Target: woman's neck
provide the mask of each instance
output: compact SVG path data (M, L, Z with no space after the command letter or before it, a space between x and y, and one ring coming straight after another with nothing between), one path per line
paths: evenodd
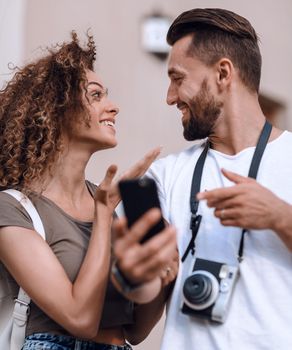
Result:
M69 201L76 202L84 195L84 192L88 192L85 181L85 169L89 160L89 156L76 150L74 151L68 151L64 150L53 168L50 172L50 174L46 174L43 183L39 185L44 187L42 191L43 195L51 199L60 199L65 198Z

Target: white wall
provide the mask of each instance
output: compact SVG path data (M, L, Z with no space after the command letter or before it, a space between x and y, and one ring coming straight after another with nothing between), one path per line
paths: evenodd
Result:
M189 144L182 139L182 129L179 114L175 108L166 106L165 99L168 82L166 61L161 61L142 50L140 40L142 18L157 9L173 18L183 11L193 7L223 7L236 11L249 19L255 27L262 39L263 67L262 91L284 102L287 106L287 111L280 124L292 129L292 99L290 94L292 81L292 48L290 37L292 33L292 2L288 0L264 0L248 0L244 1L224 0L172 0L146 0L142 1L130 0L85 0L61 0L57 2L48 0L27 0L26 17L26 35L25 58L34 57L42 52L38 47L69 39L69 33L73 28L83 35L90 26L95 37L98 48L97 70L110 89L110 97L120 105L120 113L117 119L119 145L116 149L103 152L94 156L87 169L89 180L98 181L102 178L106 166L115 162L122 172L153 146L163 145L163 155L179 150Z
M24 33L25 14L26 0L0 0L0 87L11 78L11 71L8 67L8 63L12 63L14 66L23 63L25 38Z

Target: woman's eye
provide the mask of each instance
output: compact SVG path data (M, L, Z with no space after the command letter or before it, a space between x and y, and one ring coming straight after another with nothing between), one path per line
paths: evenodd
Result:
M91 96L98 99L101 99L102 95L102 92L100 91L96 91L92 93Z
M93 98L99 101L100 100L104 97L107 96L108 92L108 90L106 89L102 90L97 90L92 92L91 95Z

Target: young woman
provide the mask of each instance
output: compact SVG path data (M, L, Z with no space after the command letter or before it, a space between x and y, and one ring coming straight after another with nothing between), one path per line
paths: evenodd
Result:
M139 308L133 302L149 302L160 293L162 270L171 263L172 255L168 253L175 251L175 233L172 227L167 228L149 243L161 248L155 269L149 267L150 274L138 289L126 298L115 289L109 278L112 261L111 246L112 240L111 229L115 207L119 201L119 196L113 181L117 168L113 165L109 167L103 180L98 187L85 179L85 169L92 153L117 146L115 123L118 112L117 106L108 99L108 91L99 77L93 70L95 55L95 45L92 37L88 36L87 48L80 47L76 33L72 33L72 41L50 51L47 56L18 70L12 79L0 94L0 189L12 188L19 189L30 197L42 219L46 233L46 242L34 230L30 217L17 201L6 193L0 192L0 259L7 277L13 280L17 291L19 284L32 299L23 350L34 349L131 349L126 340L140 341L153 327L153 321L146 324L134 322L141 319ZM142 176L160 151L156 149L147 154L144 158L126 173L125 177ZM140 221L140 234L145 233L158 216L154 211ZM125 222L117 225L117 231L126 231ZM166 285L172 278L164 279ZM119 241L124 241L119 233Z

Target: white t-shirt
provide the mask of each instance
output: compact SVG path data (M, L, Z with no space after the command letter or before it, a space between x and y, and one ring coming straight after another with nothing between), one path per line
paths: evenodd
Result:
M224 324L216 323L186 315L181 312L182 300L182 289L185 279L189 276L194 264L195 257L190 254L183 264L181 263L173 294L168 304L165 330L162 342L162 350L268 350L283 350L292 349L292 255L284 244L272 230L251 230L245 236L244 259L240 264L240 275L234 291L227 318ZM204 144L200 143L182 152L156 161L152 166L148 174L157 181L163 213L168 222L176 226L179 252L181 257L189 242L191 232L189 227L190 219L190 191L193 172L197 160L203 149ZM237 255L242 229L234 227L223 227L213 213L213 209L208 208L204 202L200 202L198 213L203 217L196 241L196 256L205 259L227 263L231 265L238 265ZM292 203L292 133L285 131L275 140L267 144L258 172L257 181L287 202ZM227 155L214 150L209 151L205 164L202 177L201 190L208 190L220 187L234 185L220 173L221 167L247 177L255 147L250 147L233 156Z

